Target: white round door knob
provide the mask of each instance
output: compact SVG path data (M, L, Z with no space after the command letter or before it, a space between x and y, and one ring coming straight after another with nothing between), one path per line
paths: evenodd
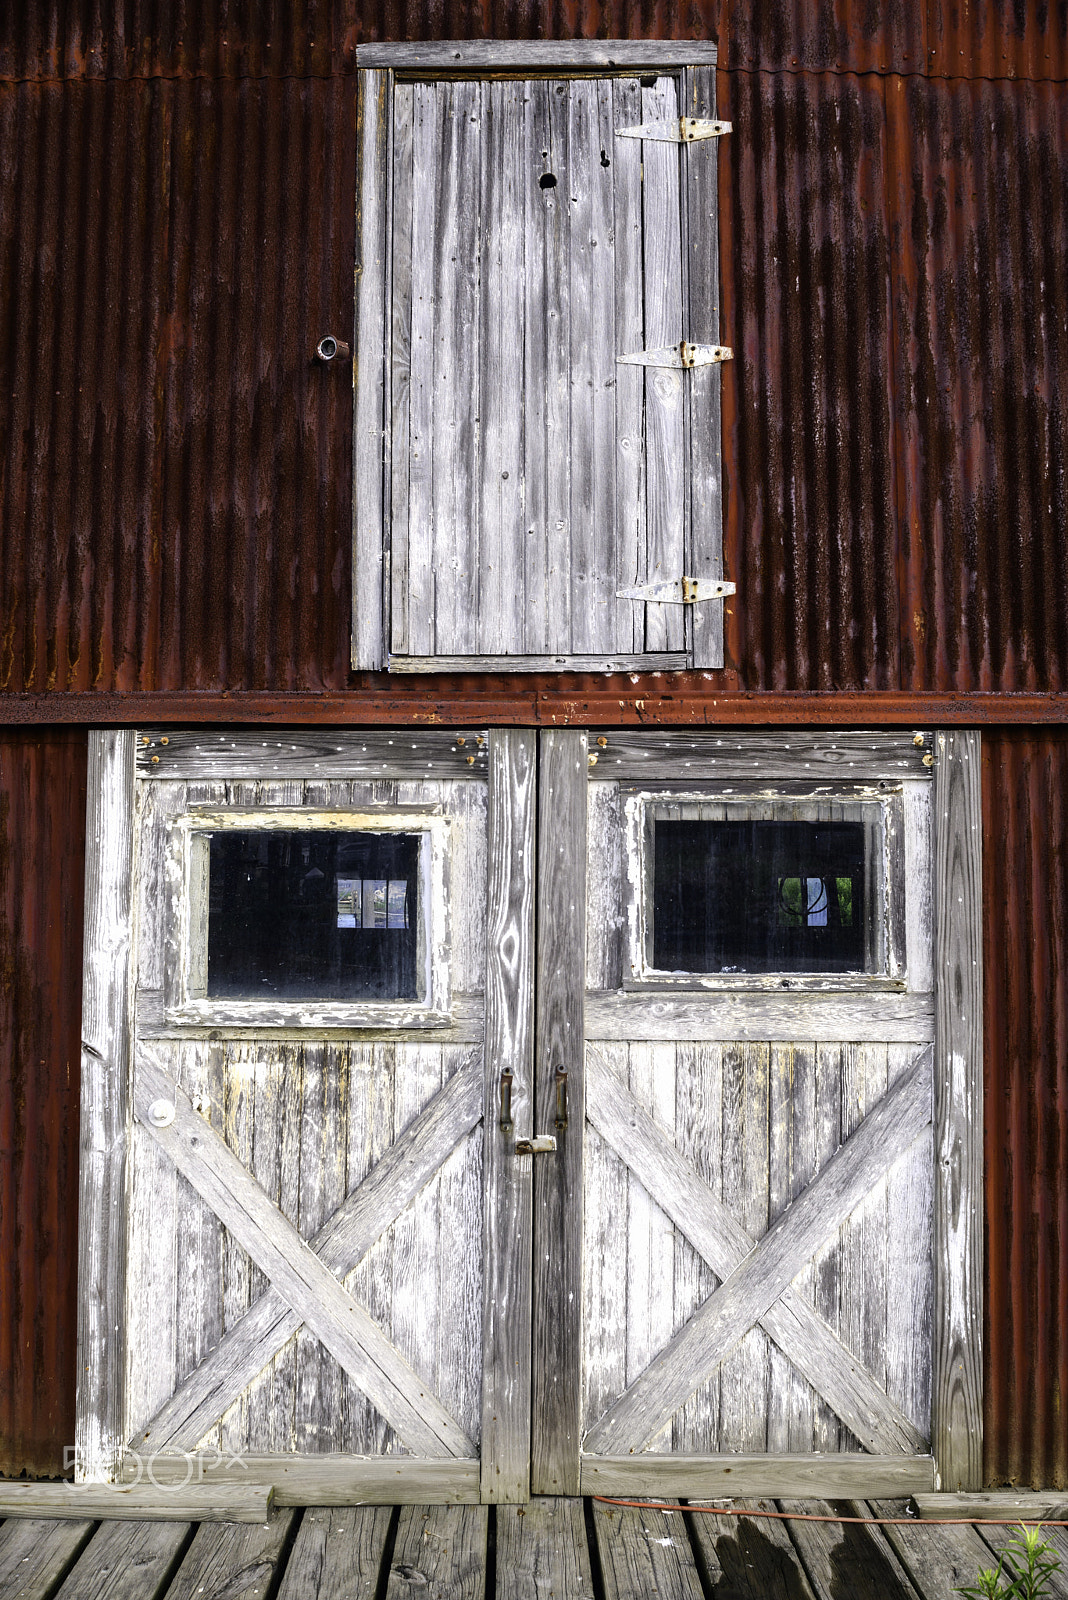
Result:
M157 1099L151 1103L148 1109L148 1119L153 1126L160 1128L168 1127L174 1120L175 1114L175 1107L173 1103L164 1099Z

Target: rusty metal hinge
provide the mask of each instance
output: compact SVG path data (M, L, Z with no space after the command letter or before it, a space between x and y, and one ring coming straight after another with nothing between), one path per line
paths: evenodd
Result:
M617 363L661 367L685 370L718 363L733 359L733 352L730 348L716 345L692 344L684 340L677 345L625 354L617 357Z
M655 582L618 589L615 593L617 597L649 602L676 604L691 604L722 597L736 593L736 585L732 582L683 576L679 579Z
M688 143L717 138L732 131L732 124L728 122L686 117L616 129L616 136L623 137L677 143Z

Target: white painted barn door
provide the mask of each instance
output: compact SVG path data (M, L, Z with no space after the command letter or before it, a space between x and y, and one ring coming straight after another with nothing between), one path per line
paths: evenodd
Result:
M89 1064L83 1113L89 1137L121 1165L125 1204L109 1208L89 1158L83 1165L80 1471L85 1478L266 1481L298 1501L525 1498L529 1444L529 1363L514 1361L530 1319L530 1162L504 1162L498 1084L511 1072L513 1117L529 1118L534 748L532 735L349 735L211 738L174 729L139 735L135 781L130 734L99 736L98 820L116 836L99 873L133 960L129 987L114 970L121 939L99 940L87 966ZM248 922L226 943L235 872L266 888L269 874L294 886L296 942L284 973ZM328 970L361 940L401 975L372 974L364 999L337 999ZM93 1022L94 961L133 1002L108 1033ZM298 947L318 940L333 954L322 961ZM291 973L312 973L299 995Z
M933 1486L941 1462L961 1481L977 1473L980 1423L978 1171L976 1133L939 1131L935 1088L945 1120L956 1092L973 1112L979 1083L978 1052L958 1056L956 1090L936 1063L932 824L931 738L889 735L730 736L609 732L586 750L581 734L544 734L542 765L556 792L542 795L543 825L553 817L545 868L560 897L551 924L552 885L540 884L538 987L552 1009L547 1029L539 1013L538 1099L548 1106L552 1072L567 1069L570 1111L560 1166L536 1174L536 1215L552 1212L564 1237L555 1263L535 1258L535 1331L553 1347L550 1377L535 1367L534 1487L543 1492L895 1494ZM856 970L805 975L802 956L759 973L694 971L658 946L653 916L667 915L652 842L660 826L743 828L755 819L849 824L864 840L868 926ZM976 982L979 884L970 870L964 892L943 895L942 919L956 923L969 986ZM859 907L858 883L828 870L834 920ZM817 938L832 932L814 877L805 882ZM562 898L584 879L585 905L561 937ZM565 1338L552 1335L567 1303L581 1305ZM978 847L974 787L964 855ZM975 989L953 1003L975 1028ZM778 877L780 895L804 893L798 880ZM566 951L584 942L585 970ZM949 1155L936 1171L935 1138Z

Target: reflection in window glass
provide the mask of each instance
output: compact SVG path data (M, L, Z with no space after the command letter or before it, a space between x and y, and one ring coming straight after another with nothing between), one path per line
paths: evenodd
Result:
M249 829L218 831L210 835L207 988L210 997L292 999L417 999L416 942L419 835Z
M658 970L693 972L864 972L867 916L869 915L863 822L656 820L654 826L653 871L653 966Z

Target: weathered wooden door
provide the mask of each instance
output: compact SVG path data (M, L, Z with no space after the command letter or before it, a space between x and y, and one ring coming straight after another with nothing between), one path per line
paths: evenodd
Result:
M678 44L602 46L595 53L608 70L593 76L572 46L555 46L556 74L544 73L545 46L449 46L419 50L410 76L404 46L371 46L363 75L356 451L356 520L353 665L404 671L499 668L576 670L723 665L719 462L719 315L716 228L716 146L714 48Z
M980 1071L977 1050L936 1048L931 738L889 735L751 736L608 733L587 746L580 733L542 736L543 875L539 904L538 1096L546 1107L563 1070L569 1107L559 1158L536 1173L536 1217L551 1220L556 1254L535 1252L535 1489L541 1492L893 1494L934 1485L936 1470L977 1481L979 1427L978 1164L973 1115ZM970 754L941 744L942 842L959 875L942 886L939 914L961 988L941 1006L974 1030L979 945L976 786L958 811L946 798Z
M139 734L134 778L132 733L95 740L92 826L101 857L91 876L84 1115L89 1151L83 1164L79 1467L84 1477L267 1481L294 1500L525 1498L529 1447L529 1362L515 1363L530 1303L529 1162L505 1162L497 1095L501 1073L513 1074L513 1113L521 1127L529 1105L534 753L531 734L202 736L173 729Z

